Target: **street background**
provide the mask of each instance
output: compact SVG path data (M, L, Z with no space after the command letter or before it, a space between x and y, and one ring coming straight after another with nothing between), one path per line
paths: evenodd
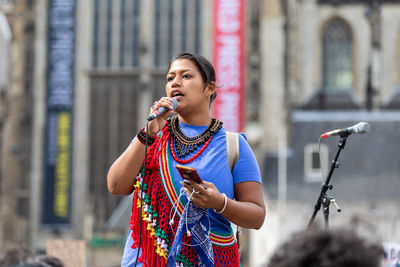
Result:
M106 186L106 175L109 167L143 126L151 104L164 95L165 75L169 61L177 52L186 51L204 55L214 63L220 87L213 114L230 130L244 132L256 155L262 174L267 214L264 226L259 230L244 230L241 260L244 266L264 266L278 245L287 240L293 232L306 229L323 182L338 148L339 137L335 136L319 141L320 135L331 130L349 127L359 122L367 122L372 129L368 134L349 136L339 158L340 166L334 171L328 196L334 198L341 209L339 214L334 204L330 204L329 227L353 227L362 234L385 244L388 252L387 265L399 261L400 233L400 144L398 140L400 129L400 0L74 0L0 0L0 254L13 246L25 247L37 254L63 251L77 255L83 266L111 267L119 265L128 228L131 199L109 195ZM324 227L324 218L320 210L314 222Z

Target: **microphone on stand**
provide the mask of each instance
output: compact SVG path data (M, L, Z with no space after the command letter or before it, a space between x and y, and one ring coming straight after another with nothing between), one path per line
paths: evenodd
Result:
M156 110L152 113L151 114L147 119L149 121L150 121L160 116L169 110L168 108L164 107L160 107L160 108ZM172 104L173 108L172 110L175 110L178 104L177 100L176 99L172 97L171 100L172 100Z
M320 138L323 139L332 136L338 136L336 135L342 136L340 137L347 136L353 134L364 134L369 132L370 131L370 127L368 123L364 122L359 122L359 123L350 127L341 129L337 129L332 131L327 132L323 134L322 134Z

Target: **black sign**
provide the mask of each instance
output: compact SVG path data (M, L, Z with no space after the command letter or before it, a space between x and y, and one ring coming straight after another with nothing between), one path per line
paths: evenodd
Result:
M47 111L46 130L45 153L45 174L43 192L43 203L42 224L51 225L65 225L70 224L71 212L71 176L72 166L71 162L72 144L72 119L74 84L75 42L75 20L76 0L49 0L49 6L47 64Z

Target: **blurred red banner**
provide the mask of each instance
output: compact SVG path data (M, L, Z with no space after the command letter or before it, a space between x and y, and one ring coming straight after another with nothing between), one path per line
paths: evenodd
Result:
M244 36L245 22L245 9L244 0L214 0L214 65L216 69L217 79L217 89L218 95L214 104L214 117L224 122L224 126L227 130L239 132L243 130L245 114L244 100L245 94L245 40Z

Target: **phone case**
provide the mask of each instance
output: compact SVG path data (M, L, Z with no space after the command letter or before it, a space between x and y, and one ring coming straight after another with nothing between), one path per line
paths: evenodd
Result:
M180 174L183 179L193 180L194 182L198 183L202 183L202 181L196 169L191 167L181 165L177 165L176 167Z

